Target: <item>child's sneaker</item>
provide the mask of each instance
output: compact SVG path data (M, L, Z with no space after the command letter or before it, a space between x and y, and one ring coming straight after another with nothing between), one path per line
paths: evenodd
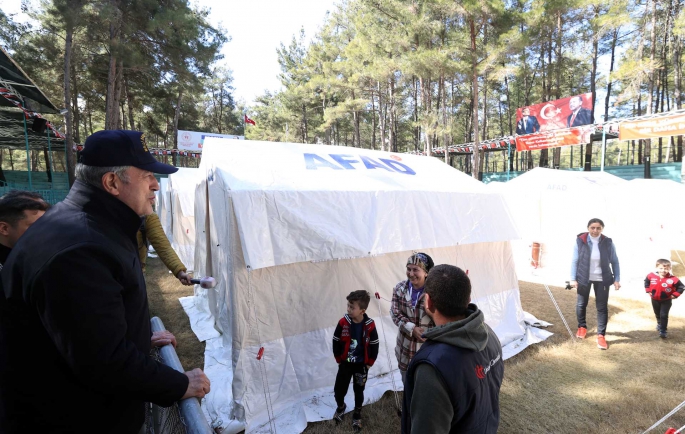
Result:
M337 408L335 412L333 417L336 423L337 424L341 423L345 413L346 408L346 404L341 405L343 406Z
M587 329L584 327L579 327L577 331L576 337L580 339L584 339L585 338L587 333Z
M360 409L355 409L353 416L352 427L355 432L361 431L362 430L361 411Z
M667 332L665 331L660 331L660 336L662 339L666 339L667 337Z

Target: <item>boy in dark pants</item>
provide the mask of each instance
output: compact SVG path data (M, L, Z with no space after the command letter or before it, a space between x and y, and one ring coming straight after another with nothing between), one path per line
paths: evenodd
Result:
M657 320L657 330L660 334L660 338L667 338L668 315L672 304L672 299L677 298L682 294L685 287L681 281L670 273L671 269L671 264L669 260L663 259L659 259L656 263L656 273L651 273L646 277L644 282L646 291L651 295L652 306Z
M350 292L347 298L347 313L339 322L335 330L333 340L333 350L334 356L339 365L334 388L334 394L337 406L334 416L336 423L341 423L346 407L344 400L349 388L350 380L353 380L353 388L355 399L352 426L355 431L361 430L361 410L364 399L364 392L368 370L375 362L379 347L379 341L374 321L368 317L365 313L370 301L369 292L362 290Z

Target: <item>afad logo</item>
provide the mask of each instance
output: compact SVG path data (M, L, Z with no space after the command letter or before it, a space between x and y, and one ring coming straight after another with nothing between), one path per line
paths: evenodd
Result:
M348 154L328 154L330 160L323 156L312 153L303 153L304 158L307 171L308 170L329 169L334 170L378 169L385 170L389 172L410 175L414 175L417 173L404 163L400 163L401 158L393 155L392 159L380 158L376 159L362 155L356 156Z
M475 370L475 371L477 378L482 379L480 380L485 379L486 376L492 367L496 364L501 360L501 354L498 354L495 358L491 360L489 364L485 367L481 365L476 365Z

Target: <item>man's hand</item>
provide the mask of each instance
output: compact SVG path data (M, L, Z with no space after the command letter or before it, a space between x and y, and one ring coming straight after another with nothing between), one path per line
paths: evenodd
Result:
M423 332L424 334L425 329L421 327L415 326L412 332L412 337L418 341L423 343L425 340L422 336Z
M182 270L176 276L180 283L187 286L192 285L191 278L191 276L186 273L186 272Z
M170 332L166 330L162 331L158 331L154 332L151 338L151 345L154 347L162 347L166 345L171 344L175 349L177 344L175 336Z
M620 283L621 282L615 281L614 284L615 290L619 290L621 286Z
M570 286L573 288L577 289L578 287L578 285L577 281L573 280L571 281L570 282Z
M185 372L185 375L189 378L189 382L188 387L186 392L181 399L193 397L203 398L206 394L210 392L210 381L201 369L197 368L193 370Z

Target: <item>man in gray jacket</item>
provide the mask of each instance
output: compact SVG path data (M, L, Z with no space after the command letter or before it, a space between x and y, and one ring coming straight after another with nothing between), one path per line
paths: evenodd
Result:
M437 324L422 335L427 340L409 364L405 386L402 420L402 433L427 433L496 434L499 423L499 394L504 372L501 344L493 331L484 321L484 315L475 304L470 304L471 282L464 271L452 265L438 265L430 271L426 280L425 291L426 312Z

